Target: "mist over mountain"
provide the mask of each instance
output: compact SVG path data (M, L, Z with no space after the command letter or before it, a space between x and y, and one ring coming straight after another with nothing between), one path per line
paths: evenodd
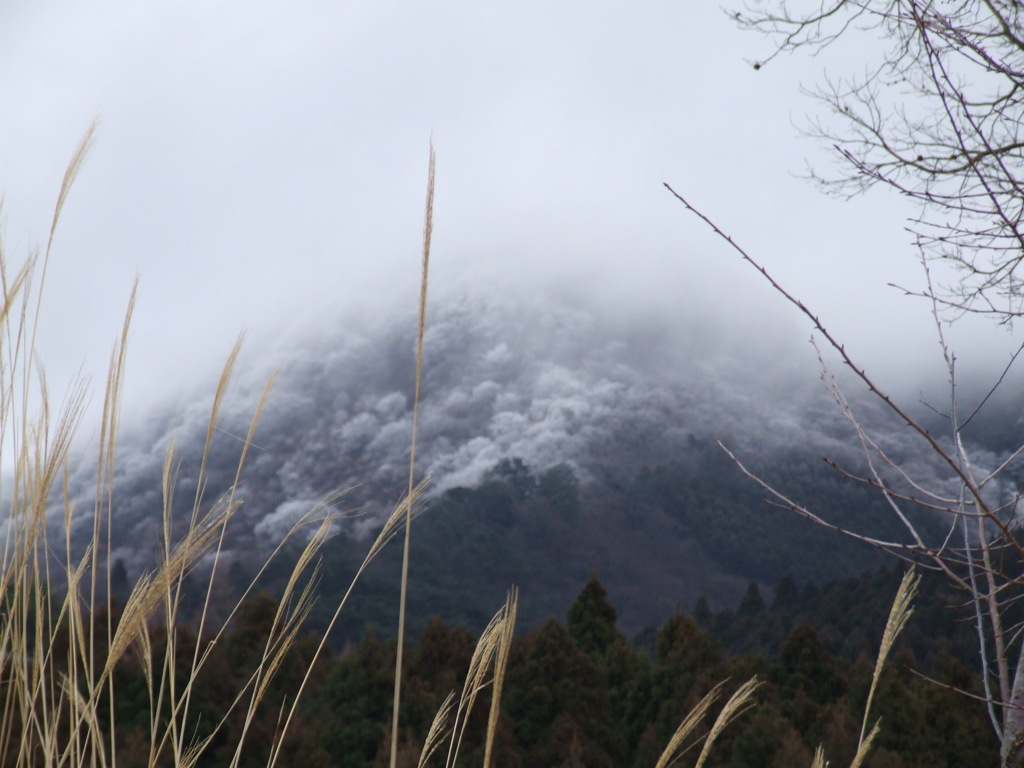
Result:
M831 535L761 502L766 493L740 474L714 443L719 439L753 467L795 492L850 496L832 507L839 515L867 515L858 522L891 536L905 535L859 488L823 466L824 455L854 470L863 465L851 426L812 370L795 370L796 344L759 339L756 330L737 342L700 322L611 312L582 302L553 303L548 296L490 298L463 294L435 299L428 316L417 453L417 474L431 476L430 495L445 509L453 491L486 482L501 461L515 460L539 477L552 468L567 467L578 484L583 516L564 563L567 575L551 593L574 595L578 580L600 565L618 571L620 580L601 575L620 604L632 601L623 616L639 626L651 613L706 593L720 604L740 594L749 579L769 584L784 571L812 578L874 564L875 552L857 550L808 571L797 547L839 546ZM407 481L415 363L416 318L412 312L380 312L294 334L276 349L260 350L261 362L242 365L225 399L207 462L203 493L208 505L231 485L253 411L272 367L278 372L256 430L238 494L243 507L231 527L223 558L249 562L265 557L299 518L338 488L339 540L356 549L401 497ZM157 407L124 428L115 485L114 555L133 573L148 566L159 546L162 466L173 441L178 477L174 507L185 516L195 496L212 400L213 383L207 390ZM951 482L906 432L850 387L852 407L917 479L936 485ZM783 526L757 535L790 539L794 548L744 557L743 531L760 525ZM84 468L71 481L80 509L91 509L95 475ZM647 532L630 545L648 552L613 553L616 543L627 546L623 528L646 516ZM530 548L536 537L561 537L556 529L526 526L508 535ZM651 605L633 594L649 581L647 592L672 585ZM532 564L506 575L521 580L539 572ZM995 466L1001 452L981 451L976 457ZM709 518L717 495L732 501ZM418 530L431 530L433 513L429 508ZM632 559L651 560L641 568Z

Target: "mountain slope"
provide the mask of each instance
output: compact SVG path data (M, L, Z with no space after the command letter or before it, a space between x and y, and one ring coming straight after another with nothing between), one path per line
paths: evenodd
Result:
M793 349L720 337L691 317L688 326L551 303L548 297L509 297L502 301L461 297L438 300L428 320L417 470L432 477L432 500L415 529L412 595L421 619L435 611L472 624L491 613L509 582L521 584L529 617L560 613L590 572L597 571L620 608L627 630L658 622L678 605L689 606L701 593L720 606L738 599L750 579L770 587L787 571L806 581L863 571L877 554L763 503L764 494L714 444L719 438L765 477L849 527L900 540L906 536L877 496L824 466L823 455L855 470L860 464L851 429L821 386L790 371ZM351 577L370 533L403 493L408 471L415 322L408 315L384 313L318 329L266 354L281 370L256 434L238 494L244 503L227 539L222 563L239 575L253 572L291 524L333 490L348 489L333 508L342 514L326 554L324 589L329 596ZM180 463L176 501L184 515L196 494L209 402L192 396L155 410L125 433L116 483L114 555L132 573L147 566L158 546L162 462L172 440ZM207 457L204 496L211 501L231 485L247 424L267 370L251 364L235 383ZM949 482L897 427L854 397L854 407L885 441L886 450L929 483ZM363 621L388 622L397 585L393 553L368 573L364 610L350 612L353 632ZM71 483L82 510L91 508L92 478L84 473Z

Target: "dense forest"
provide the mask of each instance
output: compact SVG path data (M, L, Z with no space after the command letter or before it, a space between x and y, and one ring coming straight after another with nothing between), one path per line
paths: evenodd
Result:
M658 628L650 627L631 641L618 630L614 608L597 577L592 574L565 615L526 626L513 643L496 740L495 764L523 768L653 766L681 719L713 685L725 680L729 691L756 674L762 682L754 708L721 737L709 764L726 768L763 768L808 765L819 742L839 765L852 759L878 644L899 575L885 569L818 588L784 577L768 605L753 582L738 609L712 613L702 600L693 612L676 611ZM951 688L977 692L978 681L965 664L966 641L949 610L941 580L925 579L914 616L885 673L872 710L883 728L868 765L881 768L994 765L999 757L983 705ZM386 764L395 642L371 627L358 642L349 642L319 660L282 754L288 765L360 768ZM252 723L231 712L232 703L259 661L278 607L273 597L262 592L247 601L227 635L214 646L178 627L189 639L178 650L188 656L198 645L212 654L193 689L202 724L228 720L207 751L210 766L227 765L242 728L248 731L245 762L264 763L280 725L280 710L295 694L318 641L310 634L289 651ZM402 703L399 765L415 765L428 727L447 693L462 686L476 641L473 633L435 617L426 622L407 658ZM145 762L150 728L143 671L131 656L120 663L115 716L120 759L128 766ZM479 764L486 717L479 711L467 727L460 762ZM938 685L917 676L919 672L941 681Z

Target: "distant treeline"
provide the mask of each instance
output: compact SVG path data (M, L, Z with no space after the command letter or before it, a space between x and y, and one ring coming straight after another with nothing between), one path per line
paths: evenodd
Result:
M713 614L699 606L696 617L679 612L630 643L616 628L616 611L596 577L590 578L563 620L552 618L527 630L515 640L507 674L494 765L513 768L567 766L651 768L682 718L713 685L725 679L730 691L756 673L764 683L756 695L757 706L727 730L715 748L710 765L726 768L785 768L810 765L814 747L822 742L833 765L847 765L854 754L877 645L898 577L885 571L818 589L781 586L773 603L766 606L753 586L738 610ZM989 766L998 763L997 747L982 703L913 674L919 670L949 686L979 693L978 682L941 636L950 620L933 610L944 598L926 583L905 638L890 661L874 703L872 719L881 718L882 732L869 764L877 768ZM314 768L366 768L387 764L395 644L370 629L363 638L319 660L282 756L283 764ZM210 658L194 688L194 702L210 725L226 717L229 725L214 737L207 766L227 765L241 728L250 730L244 764L262 763L277 735L281 705L291 701L319 639L310 634L287 655L255 720L247 726L228 713L233 699L258 661L277 608L274 598L263 592L247 602L225 638L208 649ZM431 720L449 691L461 688L476 641L470 633L435 618L428 621L407 658L402 704L399 765L414 765ZM120 761L126 765L145 764L149 728L143 671L130 659L120 664L115 719ZM459 764L480 764L487 706L480 706L466 733ZM731 654L706 628L720 634L725 645L745 649ZM680 764L689 766L696 756L688 754ZM840 600L856 596L841 612Z

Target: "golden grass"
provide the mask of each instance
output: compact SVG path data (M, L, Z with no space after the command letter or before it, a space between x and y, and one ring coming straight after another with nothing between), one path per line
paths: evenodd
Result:
M744 712L754 705L752 696L760 684L755 677L742 684L725 704L712 726L710 731L704 742L702 750L698 758L695 768L700 768L705 764L712 746L723 730Z
M423 356L423 342L425 331L430 252L433 223L433 208L435 181L435 153L431 144L429 157L426 206L423 239L421 276L413 406L412 430L407 495L412 498L415 481L416 444L420 399ZM401 694L407 591L411 533L412 509L411 505L406 509L400 595L398 633L395 672L390 754L390 767L395 768L398 750L399 705Z
M713 703L719 696L725 682L718 684L694 706L677 728L656 764L655 768L666 768L699 743L699 739L691 738L693 733L701 723Z
M492 686L491 708L489 717L485 748L484 768L488 767L491 757L495 728L500 706L500 695L514 630L518 596L516 588L511 588L504 606L492 619L481 635L475 648L450 730L449 750L445 764L446 768L455 766L469 717L479 695L488 684ZM489 679L487 674L493 660L493 670Z
M920 579L912 568L904 574L893 602L881 642L866 703L860 736L860 744L871 740L871 734L865 736L870 709L882 670L896 639L905 626L912 612L912 604Z
M62 211L93 141L94 125L79 144L63 177L44 255L30 254L24 265L12 273L0 249L0 459L11 474L0 563L0 678L4 682L0 715L0 764L15 766L43 765L105 767L117 765L115 708L117 667L131 656L142 670L149 703L148 765L169 764L182 768L200 764L206 748L231 717L241 714L242 727L230 765L241 766L248 731L276 673L296 642L312 606L319 552L332 531L331 496L310 512L278 543L271 561L300 530L315 525L289 577L256 667L235 697L229 711L200 738L193 737L199 720L192 702L196 682L253 586L238 599L226 618L213 626L211 599L218 574L216 564L209 571L197 626L199 640L187 654L177 631L186 578L205 557L217 563L229 524L241 506L235 491L274 377L268 381L253 413L231 488L218 499L206 498L207 466L211 444L241 347L241 337L229 355L215 390L190 516L184 533L172 535L172 509L179 463L173 443L165 455L162 477L162 545L159 563L136 580L117 619L101 609L111 590L110 560L119 411L135 290L131 293L121 333L110 359L103 397L95 467L95 500L85 553L70 533L81 517L70 500L69 451L84 408L86 388L78 382L56 415L51 412L45 376L36 364L35 339L42 306L42 291ZM333 614L332 628L366 567L410 518L425 486L410 483L409 491L386 522ZM281 712L279 733L266 764L274 766L315 662L326 648L326 632L287 711ZM64 539L56 548L50 538L56 524ZM158 644L152 634L156 625L169 628ZM50 585L66 585L65 595L57 598ZM101 728L101 707L111 725Z
M701 768L706 762L714 744L724 729L754 705L753 696L760 683L755 676L740 686L733 694L722 708L706 735L696 736L695 732L705 719L711 707L720 696L725 685L724 681L714 686L686 716L671 738L656 764L656 768L667 768L672 765L688 752L703 741L703 745L694 768Z
M912 604L921 577L912 568L905 573L895 596L883 634L866 701L857 750L849 768L860 768L867 756L880 730L881 722L877 720L868 732L867 728L871 707L876 689L889 654L897 638L904 628L913 611ZM828 765L825 760L823 748L819 745L811 768L823 768Z

